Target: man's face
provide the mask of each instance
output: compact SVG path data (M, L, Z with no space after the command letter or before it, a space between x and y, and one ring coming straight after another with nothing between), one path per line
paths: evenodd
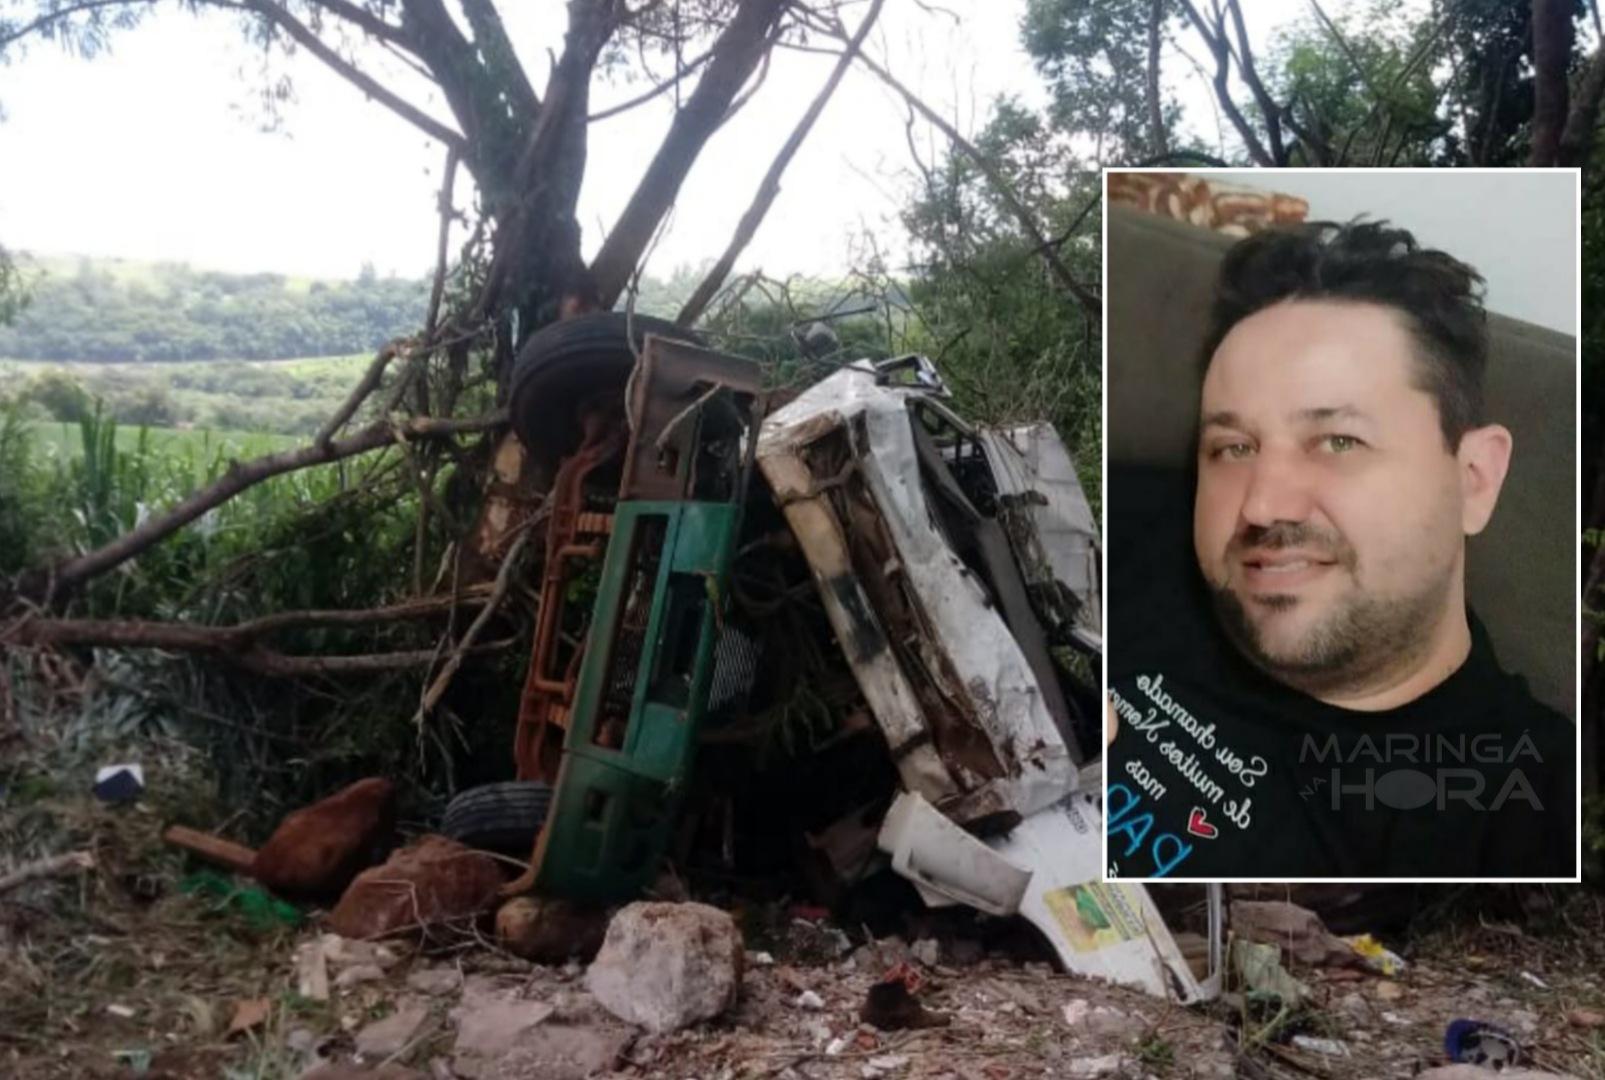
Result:
M1453 606L1462 602L1463 510L1458 460L1445 446L1434 399L1413 385L1413 343L1400 315L1378 304L1290 300L1261 311L1237 324L1215 352L1203 384L1194 537L1199 566L1214 592L1223 627L1247 656L1271 675L1311 691L1363 685L1419 654Z

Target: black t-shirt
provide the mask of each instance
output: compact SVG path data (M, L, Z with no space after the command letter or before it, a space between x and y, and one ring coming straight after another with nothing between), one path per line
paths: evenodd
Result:
M1362 712L1337 708L1277 682L1250 665L1220 633L1194 555L1191 536L1192 478L1184 473L1132 469L1111 471L1110 498L1108 678L1120 730L1107 755L1108 795L1105 808L1110 876L1132 878L1571 877L1575 872L1575 727L1562 716L1532 699L1522 678L1501 671L1482 625L1472 615L1472 651L1460 669L1425 695L1392 711Z

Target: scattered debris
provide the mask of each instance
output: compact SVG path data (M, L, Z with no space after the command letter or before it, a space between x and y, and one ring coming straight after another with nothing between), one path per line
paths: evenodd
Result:
M329 917L328 926L343 937L370 939L479 916L494 903L504 880L494 859L442 836L427 835L394 853L383 865L366 869L352 882Z
M335 976L333 984L336 989L346 990L364 983L377 982L385 977L384 969L374 964L357 964L345 968Z
M425 1003L403 1000L391 1014L364 1027L355 1035L355 1047L358 1054L365 1059L384 1059L398 1054L411 1043L429 1016L429 1008Z
M1253 942L1276 945L1300 964L1311 966L1357 966L1367 963L1367 957L1350 943L1331 934L1315 912L1290 902L1234 900L1231 904L1231 928L1234 936Z
M0 893L4 893L33 880L64 875L76 871L93 869L96 861L89 851L79 851L37 860L25 864L12 871L0 876Z
M120 1019L133 1019L137 1014L136 1010L129 1006L118 1003L108 1004L105 1011L109 1014Z
M244 845L184 826L175 825L168 828L162 836L165 842L236 873L251 874L256 858L256 851Z
M1351 1057L1348 1045L1340 1040L1310 1036L1296 1033L1291 1040L1292 1044L1299 1049L1331 1057Z
M1137 1034L1146 1026L1143 1021L1130 1016L1113 1007L1102 1005L1093 1006L1085 999L1077 998L1063 1006L1062 1014L1067 1025L1078 1034L1099 1037L1129 1038Z
M634 902L620 910L609 924L602 948L586 973L585 985L601 1004L619 1018L657 1032L671 1031L719 1015L736 1002L742 980L743 944L733 919L724 911L699 903Z
M297 993L302 997L315 1001L328 1001L330 994L330 987L326 957L321 941L314 940L301 944L296 948L294 957Z
M1234 937L1230 946L1231 967L1240 974L1244 984L1249 990L1272 994L1288 1005L1295 1005L1309 998L1311 993L1309 987L1292 976L1282 964L1280 950L1276 945L1257 943Z
M1550 988L1548 984L1538 976L1528 971L1524 970L1520 972L1520 976L1523 980L1540 989L1547 990Z
M1450 1021L1445 1032L1444 1043L1445 1053L1451 1062L1471 1064L1501 1070L1519 1064L1523 1057L1521 1046L1512 1034L1485 1022L1463 1018Z
M502 946L515 955L540 963L561 963L572 958L590 960L600 948L608 925L607 911L554 898L519 896L502 904L496 915L496 935Z
M100 801L112 804L123 804L135 801L144 793L145 787L143 768L140 764L117 764L102 767L97 771L92 792Z
M367 778L352 784L333 795L287 815L264 845L257 851L252 872L267 887L290 898L331 899L340 895L360 871L375 861L375 854L388 838L394 824L395 788L387 778Z
M1574 1027L1587 1028L1597 1028L1605 1026L1605 1011L1588 1008L1575 1008L1567 1011L1566 1016L1567 1022Z
M826 1003L814 990L805 990L799 994L792 1004L799 1008L816 1011L824 1009Z
M413 1069L391 1064L370 1068L346 1064L326 1063L301 1074L298 1080L430 1080L426 1075Z
M1367 967L1390 978L1402 972L1407 966L1404 960L1397 954L1381 945L1372 935L1368 933L1346 937L1342 939L1363 959Z
M406 986L414 991L432 996L440 996L456 992L463 984L462 976L457 969L449 967L418 968L407 974Z
M927 1028L945 1026L951 1023L951 1017L928 1010L915 1000L904 981L900 979L890 979L871 986L860 1012L861 1021L883 1031Z
M486 1058L494 1057L509 1051L524 1032L550 1018L556 1009L549 1003L512 998L474 994L465 991L462 1003L451 1015L458 1025L454 1051L458 1056L469 1055Z
M227 1029L227 1036L231 1037L258 1027L268 1020L272 1009L271 1002L265 998L242 999L235 1003L233 1014Z

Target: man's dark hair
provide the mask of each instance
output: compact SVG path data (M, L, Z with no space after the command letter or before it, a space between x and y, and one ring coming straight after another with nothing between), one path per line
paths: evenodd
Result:
M1442 433L1451 452L1457 450L1462 434L1483 422L1483 379L1487 356L1486 316L1481 297L1482 277L1474 269L1441 251L1420 248L1412 234L1382 222L1355 222L1343 225L1326 221L1260 231L1235 244L1223 259L1202 358L1205 370L1223 339L1238 322L1282 300L1329 300L1376 303L1402 312L1417 347L1416 386L1436 399Z

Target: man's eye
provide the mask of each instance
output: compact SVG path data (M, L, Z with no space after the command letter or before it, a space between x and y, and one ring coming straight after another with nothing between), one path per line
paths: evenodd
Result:
M1341 454L1360 448L1364 445L1362 441L1354 436L1339 434L1333 434L1322 437L1321 445L1330 452Z
M1220 444L1211 448L1209 455L1213 460L1239 460L1251 457L1255 449L1251 444L1244 442Z

